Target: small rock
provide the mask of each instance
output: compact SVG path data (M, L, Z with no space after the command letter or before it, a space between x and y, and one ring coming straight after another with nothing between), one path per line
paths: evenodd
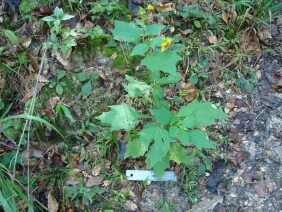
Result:
M236 98L234 101L234 105L238 107L239 108L241 108L245 106L245 101L239 98Z
M280 16L277 18L277 22L276 25L278 26L282 26L282 16Z
M137 211L138 207L133 201L129 200L128 199L125 203L125 210L128 211Z

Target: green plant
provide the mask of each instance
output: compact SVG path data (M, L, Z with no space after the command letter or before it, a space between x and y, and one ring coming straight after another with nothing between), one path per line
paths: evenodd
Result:
M77 45L76 40L75 40L78 36L79 32L80 33L81 29L77 27L73 29L67 26L62 26L62 21L65 21L70 19L74 17L74 16L63 13L65 12L60 8L56 7L54 11L53 15L42 18L43 21L47 22L51 30L50 41L45 42L43 46L45 48L51 48L52 46L53 51L57 52L60 49L64 55L66 53L67 49Z
M169 161L171 160L179 164L182 163L187 165L191 164L193 154L187 156L187 144L194 145L194 152L204 148L215 148L212 142L208 141L206 133L201 130L204 126L208 126L214 123L214 119L220 119L228 117L222 111L213 107L211 103L201 103L197 101L177 109L172 109L169 102L164 99L164 91L163 86L176 83L181 79L181 75L176 72L176 63L181 59L175 50L169 50L173 39L153 37L162 31L165 26L161 25L151 25L147 26L137 20L135 21L143 28L139 28L136 24L115 21L115 29L112 31L115 39L122 42L127 42L132 44L136 44L131 53L131 56L138 55L144 55L150 49L155 50L151 53L147 53L141 63L151 71L151 83L147 84L144 82L135 80L135 79L127 75L128 85L123 85L127 93L127 98L141 98L150 103L143 114L139 113L130 104L125 104L110 106L111 110L97 117L101 122L111 125L111 131L124 130L135 133L134 129L137 122L142 119L145 123L142 129L134 136L128 136L129 140L125 157L130 157L137 158L145 155L147 166L153 169L157 176L161 178L166 168L169 168ZM146 36L150 37L149 41L139 44L140 40L146 41ZM165 73L161 75L160 70Z
M26 204L29 212L33 212L34 211L33 206L30 200L22 191L23 188L19 185L13 180L11 178L12 175L6 167L6 166L1 163L0 164L0 179L1 183L0 188L0 205L4 210L5 211L15 211L24 210L26 209L24 205Z
M90 188L86 187L77 188L75 187L67 186L65 187L64 188L64 199L65 201L69 206L70 202L74 202L75 206L75 207L79 207L79 203L82 202L83 205L87 205L92 204L97 193L100 194L104 193L106 191L98 186L95 186Z
M86 83L84 83L84 84L81 89L81 93L83 97L86 97L91 94L91 93L93 89L93 81L98 79L99 76L95 73L91 73L88 77L85 73L78 73L76 76L76 77L80 82L84 82L86 81Z
M60 80L63 80L61 79L65 77L66 71L61 71L57 74L56 79L56 81L51 82L49 85L50 88L54 88L54 86L58 95L62 95L63 91L63 87L67 86L65 85L67 84L63 81Z
M93 5L92 9L89 11L93 14L92 17L93 20L105 17L108 19L109 15L112 18L117 18L115 17L121 14L126 14L128 10L127 9L120 0L115 0L111 1L107 0L102 0L94 4Z
M62 103L58 103L56 106L55 111L56 111L56 115L57 113L61 119L63 116L63 115L67 118L72 122L76 122L75 121L72 116L70 111L66 105Z

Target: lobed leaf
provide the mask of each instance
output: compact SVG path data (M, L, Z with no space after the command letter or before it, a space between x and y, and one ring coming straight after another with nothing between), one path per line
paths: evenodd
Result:
M137 112L135 110L133 107L127 104L123 103L124 104L110 106L111 110L109 112L105 112L101 115L95 118L101 121L103 123L109 124L111 127L111 131L125 129L123 130L129 131L133 128L138 120L142 118L148 118L149 116L144 115Z
M179 116L183 117L187 117L187 119L191 118L192 119L194 123L194 127L202 128L203 126L207 126L211 125L215 123L214 120L217 119L221 119L229 117L224 113L224 112L219 109L215 109L212 105L212 104L207 102L203 102L193 101L193 102L181 108L178 114Z
M170 51L167 51L163 52L156 52L149 54L141 61L141 65L147 66L152 72L158 71L161 70L161 71L175 75L176 73L176 63L182 59L176 52Z
M199 148L210 148L214 149L215 147L213 143L207 139L207 136L203 131L199 130L189 130L181 129L180 131L179 129L178 137L181 142L184 146L188 144L186 143L190 143L194 145Z
M112 31L113 35L114 35L114 39L124 42L135 43L139 41L141 37L142 33L143 30L133 23L129 23L121 21L116 20L115 23L115 27Z

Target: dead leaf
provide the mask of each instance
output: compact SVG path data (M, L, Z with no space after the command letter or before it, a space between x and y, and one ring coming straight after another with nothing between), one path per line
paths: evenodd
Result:
M99 176L94 176L96 177L92 177L86 182L86 186L89 187L93 187L93 186L101 184L101 183L103 179L103 178Z
M76 185L80 183L76 180L69 179L71 180L67 180L65 183L68 185Z
M50 159L51 159L52 163L51 165L55 167L62 167L64 166L64 162L63 162L60 154L55 152L54 154L53 152L53 154Z
M3 140L5 141L0 141L0 147L6 152L11 152L16 149L17 149L16 143L13 142L9 140Z
M277 19L276 25L278 26L282 26L282 16L279 16Z
M262 181L258 182L257 185L256 183L254 187L256 194L259 196L257 197L264 198L267 196L267 189L266 184Z
M228 14L225 12L223 12L222 15L223 20L227 25L228 23Z
M125 204L124 207L125 205L125 210L128 211L137 211L138 207L134 202L130 200L126 200Z
M100 173L102 169L102 167L98 165L96 166L94 166L92 170L93 177L94 176L98 176Z
M60 101L60 97L53 97L51 98L47 101L45 105L45 109L42 111L48 111L56 107L56 106Z
M231 12L232 18L236 18L238 15L236 11L237 10L232 9Z
M197 89L193 83L188 83L183 87L182 91L183 90L186 95L182 97L188 102L191 102L196 98L197 94Z
M28 90L27 94L19 101L22 102L27 102L25 101L29 99L38 93L41 89L42 87L42 83L38 83L38 86L36 87L34 87Z
M272 37L271 35L270 28L268 27L262 27L264 28L260 28L258 31L258 36L261 41L268 45L269 45L269 39L273 38Z
M66 52L65 53L64 55L63 53L63 58L66 60L69 58L72 52L72 48L67 48Z
M116 52L114 52L111 57L112 60L113 58L113 60L117 58L117 56L118 56Z
M66 70L70 70L71 69L71 65L68 60L63 57L65 56L63 56L58 52L57 51L54 55L59 62L63 65Z
M107 187L109 184L109 180L104 180L103 183L103 187Z
M48 16L52 14L52 10L50 6L48 5L43 5L38 7L37 7L32 10L31 15L37 18L45 16Z
M157 11L162 12L167 12L172 11L172 4L174 3L168 3L164 4L160 3L159 5L154 6Z
M93 25L95 24L90 21L86 21L84 24L84 27L88 30L89 30L93 29L95 25Z
M34 56L28 53L26 55L27 57L30 61L30 63L34 71L38 71L39 67L37 60Z
M32 38L28 37L26 38L22 38L20 41L20 45L25 48L28 48L30 45L32 41Z
M50 191L48 194L48 208L49 212L57 212L59 208L59 205L57 201L51 193Z
M218 36L212 35L208 37L209 42L212 44L218 44L219 43L217 37Z
M254 54L257 58L259 58L261 54L259 42L259 40L257 36L257 33L253 30L249 30L241 33L239 37L239 44L240 48L239 48L242 52L246 53L250 53Z

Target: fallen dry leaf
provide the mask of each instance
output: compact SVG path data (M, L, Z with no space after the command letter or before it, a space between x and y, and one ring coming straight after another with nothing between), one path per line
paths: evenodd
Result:
M187 102L191 102L196 98L197 94L197 89L193 83L188 83L181 89L184 91L185 95L183 97Z
M154 6L157 11L162 12L167 12L172 11L172 4L174 3L168 3L164 4L160 3L159 5Z
M222 18L225 23L228 24L228 14L225 12L222 13Z
M47 101L45 105L45 109L42 111L48 111L54 108L55 108L55 107L60 101L60 97L53 97L51 98Z
M37 18L45 16L48 16L52 14L52 10L50 6L48 5L43 5L38 7L37 7L32 10L31 15Z
M257 197L264 198L267 196L267 188L265 182L262 181L258 182L257 185L256 183L254 187L256 194L259 196Z
M272 37L271 35L270 28L268 27L262 27L264 28L260 28L258 31L258 36L261 41L268 45L269 45L269 39L273 38Z
M29 99L35 95L40 91L42 87L42 83L38 83L38 86L36 87L34 87L28 90L27 94L19 101L21 102L25 102Z
M102 169L102 167L98 165L96 166L94 166L92 170L93 177L94 176L98 176L100 173Z
M107 187L109 184L110 183L109 180L104 180L103 183L103 187Z
M39 67L37 60L34 56L28 53L26 55L27 57L30 61L30 63L34 71L38 71Z
M48 194L48 211L51 212L57 212L59 208L59 205L57 201L51 193L50 191Z
M25 48L28 48L30 45L32 41L32 38L28 37L26 38L22 38L20 41L20 45Z
M99 176L94 176L96 177L92 177L86 182L86 186L89 187L93 187L93 186L101 184L101 183L103 179L103 178Z
M219 43L217 37L218 36L212 35L208 37L209 42L212 44L218 44Z

